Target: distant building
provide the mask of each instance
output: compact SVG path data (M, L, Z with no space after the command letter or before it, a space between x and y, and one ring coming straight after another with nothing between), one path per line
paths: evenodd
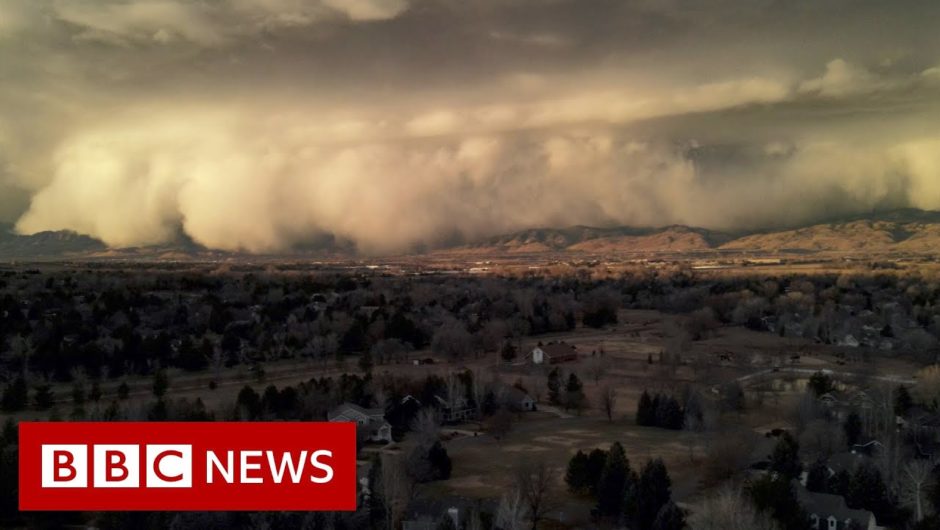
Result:
M494 395L498 404L505 406L514 412L526 412L535 411L537 407L535 400L526 392L517 387L502 383L498 383L493 389Z
M875 530L880 529L872 512L865 510L857 510L848 508L842 496L807 491L802 485L794 484L799 502L809 516L810 520L810 528L814 530L847 530L853 528L861 528L865 530Z
M555 364L574 361L578 360L578 354L576 346L563 342L553 342L545 345L540 344L534 348L531 353L533 364Z
M375 442L392 442L391 425L384 419L384 410L376 408L372 409L367 409L352 403L346 402L336 407L328 413L328 420L332 422L355 422L367 440Z
M473 419L476 415L476 410L473 408L465 397L459 396L450 401L440 396L435 396L436 405L440 411L443 423L458 423Z

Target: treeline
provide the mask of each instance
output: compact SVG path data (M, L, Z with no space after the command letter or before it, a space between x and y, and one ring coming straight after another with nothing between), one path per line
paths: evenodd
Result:
M656 427L675 430L681 430L685 422L685 412L676 397L659 393L652 396L645 389L638 402L636 416L636 425ZM696 411L699 420L701 420L701 411Z
M660 458L650 460L637 472L632 469L623 447L619 442L615 442L608 451L596 449L587 454L579 450L569 462L564 479L570 491L593 498L597 504L592 512L595 517L642 530L682 530L685 526L685 514L673 503L671 495L671 482L666 467Z
M462 277L395 277L372 274L209 273L169 271L156 275L130 271L118 273L97 270L0 272L0 346L6 353L0 361L0 378L9 384L15 374L23 374L31 386L37 378L71 381L79 371L91 379L114 379L129 374L148 375L160 367L192 371L288 358L330 359L368 353L376 364L401 361L414 349L430 348L439 356L451 359L501 352L510 360L517 352L507 345L527 336L570 330L578 324L600 327L616 323L620 308L653 309L691 314L683 327L692 341L707 336L717 326L730 324L833 343L850 336L876 346L934 359L940 343L940 285L930 279L892 274L791 276L778 278L702 276L680 265L658 269L635 268L614 279L592 279L591 273L548 278L531 275L520 278Z
M579 377L573 372L565 376L564 372L558 367L554 367L549 373L547 377L547 394L550 404L563 406L567 410L574 410L580 413L589 405L584 390L583 384Z

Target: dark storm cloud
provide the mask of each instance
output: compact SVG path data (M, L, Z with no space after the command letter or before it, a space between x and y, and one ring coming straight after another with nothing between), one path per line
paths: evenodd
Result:
M566 0L201 0L0 0L0 214L24 231L69 228L121 245L157 243L181 231L209 247L274 251L325 233L353 241L365 252L394 252L457 237L473 238L523 227L566 224L694 224L727 230L782 225L890 205L940 208L940 36L932 24L940 15L937 2L723 0L706 4L689 0L582 1Z

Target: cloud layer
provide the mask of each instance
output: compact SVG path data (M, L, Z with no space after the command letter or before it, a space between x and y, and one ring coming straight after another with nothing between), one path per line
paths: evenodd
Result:
M842 0L830 3L723 0L706 9L693 2L599 2L589 11L570 1L485 0L471 3L442 0L238 0L210 2L176 0L0 2L0 214L23 232L69 228L119 246L162 243L184 234L212 248L276 252L328 235L352 241L365 253L395 253L535 226L688 224L728 230L790 225L836 215L905 206L940 210L940 54L940 39L925 20L940 13L936 4L917 1L891 3Z

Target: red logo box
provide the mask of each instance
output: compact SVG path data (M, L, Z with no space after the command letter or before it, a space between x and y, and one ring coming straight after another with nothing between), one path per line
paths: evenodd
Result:
M91 511L128 510L183 511L238 510L355 511L357 495L356 458L356 427L354 423L260 422L24 422L19 424L19 509L25 511Z

